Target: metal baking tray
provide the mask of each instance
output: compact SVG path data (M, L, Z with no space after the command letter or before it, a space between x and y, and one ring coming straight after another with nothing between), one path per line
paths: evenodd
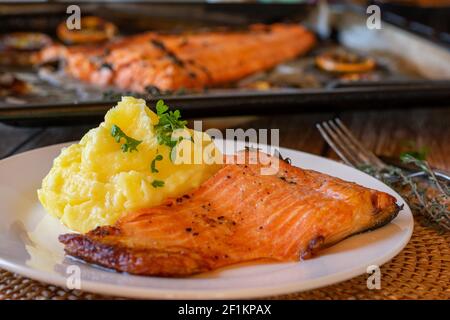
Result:
M94 13L116 23L123 34L131 34L146 30L181 31L226 26L230 28L238 28L254 22L300 21L316 33L321 40L316 48L306 56L280 65L270 71L250 76L227 88L217 88L198 93L147 94L143 96L150 104L161 98L170 105L180 109L185 117L294 112L340 110L344 108L410 108L417 105L437 106L448 104L450 97L450 52L446 47L384 21L381 30L369 30L366 26L366 15L355 7L341 6L325 7L310 5L287 5L177 4L129 4L105 3L82 5L82 13ZM5 71L12 72L18 77L32 84L34 91L30 94L18 97L0 97L0 120L5 122L40 123L51 121L66 122L100 118L124 93L112 88L97 88L66 77L60 73L47 70L19 69L10 70L0 66ZM314 67L314 55L331 47L341 47L352 52L373 57L380 67L370 78L353 81L344 81L332 75L324 75ZM45 5L19 6L15 9L1 10L0 29L5 32L33 30L39 30L53 36L56 25L65 17L65 5ZM261 90L252 89L248 84L268 79L277 84L276 88Z

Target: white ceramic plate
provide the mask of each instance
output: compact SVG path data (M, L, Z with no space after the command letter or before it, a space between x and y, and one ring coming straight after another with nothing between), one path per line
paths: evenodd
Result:
M48 172L54 159L64 145L56 145L23 153L0 161L0 267L37 280L61 286L66 286L68 276L75 271L68 266L77 265L80 269L82 290L111 295L139 298L169 298L184 299L217 298L249 298L281 294L307 290L332 284L366 273L367 267L371 265L382 265L399 253L409 240L413 229L413 219L410 209L398 194L379 181L359 171L334 161L302 152L280 148L281 155L291 158L293 165L322 172L394 195L400 204L404 205L403 209L392 223L374 231L354 236L322 252L319 256L303 262L293 263L262 264L237 266L201 276L179 279L135 276L113 272L75 261L64 256L62 246L57 239L58 235L69 231L55 219L47 215L37 200L36 191L40 185L42 179Z

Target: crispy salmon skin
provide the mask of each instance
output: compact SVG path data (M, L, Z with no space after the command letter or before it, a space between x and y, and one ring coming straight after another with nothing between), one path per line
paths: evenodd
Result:
M42 62L58 59L65 60L67 74L80 80L101 86L110 85L120 88L142 93L158 91L174 91L182 89L203 89L233 82L256 72L269 69L280 63L305 53L312 48L316 41L314 34L297 24L275 24L271 25L253 25L243 31L222 31L175 35L150 32L132 36L101 46L85 46L65 47L60 45L47 48L40 53L38 60Z
M274 157L264 155L270 160L270 164L277 162L279 168L276 174L263 175L261 170L269 162L250 164L226 164L212 177L191 193L176 199L170 199L163 205L127 214L113 226L99 227L86 234L64 234L58 238L65 246L66 253L89 262L119 271L142 275L165 276L187 276L238 263L262 259L277 261L295 261L309 257L320 249L336 243L354 234L382 226L392 220L399 211L395 198L385 193L370 189L324 174L295 167ZM246 151L245 155L249 158L257 158L260 152Z

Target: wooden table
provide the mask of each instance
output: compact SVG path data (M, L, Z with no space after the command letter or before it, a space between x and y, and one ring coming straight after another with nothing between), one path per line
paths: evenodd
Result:
M333 158L338 158L334 153L325 143L314 126L317 122L339 116L364 143L367 147L382 155L395 156L404 146L405 142L412 141L416 143L417 147L426 147L430 149L429 160L432 165L438 168L450 171L450 108L430 108L424 107L419 109L358 111L344 111L337 113L315 113L245 118L236 118L238 126L244 128L280 128L280 146L291 148ZM12 127L0 123L0 159L17 153L43 146L79 139L92 125L82 125L59 127ZM351 291L342 292L339 285L333 286L327 291L322 291L317 295L300 294L287 296L282 298L372 298L415 298L410 295L401 296L401 291L396 291L395 295L388 291L384 292L378 292L365 296L364 278L355 283L361 287ZM426 297L431 298L435 297L450 298L450 282L448 275L440 277L442 272L447 273L448 269L439 265L440 271L436 284L438 292L433 296L426 295L429 289L425 289L422 296L418 292L416 298ZM1 281L2 273L0 273L0 298L7 296L4 291L11 287ZM447 234L438 240L443 242L444 252L446 243L450 248L450 239ZM71 297L72 293L50 295L49 298L56 297ZM429 256L430 265L434 257ZM223 121L216 121L216 124L223 124ZM4 278L7 273L3 272Z

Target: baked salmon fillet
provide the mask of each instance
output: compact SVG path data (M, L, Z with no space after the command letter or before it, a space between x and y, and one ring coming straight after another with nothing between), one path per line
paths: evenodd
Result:
M102 86L111 85L124 89L142 93L158 91L175 91L181 89L201 89L230 83L256 72L269 69L284 61L305 53L315 44L315 36L299 24L284 24L262 25L251 25L246 31L230 31L204 32L196 34L169 35L152 32L131 36L105 45L68 47L62 46L53 46L43 50L37 59L42 62L58 59L64 60L66 64L65 70L71 76L84 81Z
M370 189L324 174L295 167L281 160L264 154L269 161L259 162L255 161L244 164L226 164L212 177L191 193L175 199L171 199L159 206L127 214L113 226L99 227L86 234L64 234L58 238L64 245L67 254L89 262L119 271L142 275L165 276L187 276L238 263L260 260L285 261L296 261L310 257L321 249L334 244L354 234L379 227L391 221L399 211L395 198L385 193ZM276 174L262 176L261 169L277 162L279 169ZM259 152L246 151L246 159L258 159Z

